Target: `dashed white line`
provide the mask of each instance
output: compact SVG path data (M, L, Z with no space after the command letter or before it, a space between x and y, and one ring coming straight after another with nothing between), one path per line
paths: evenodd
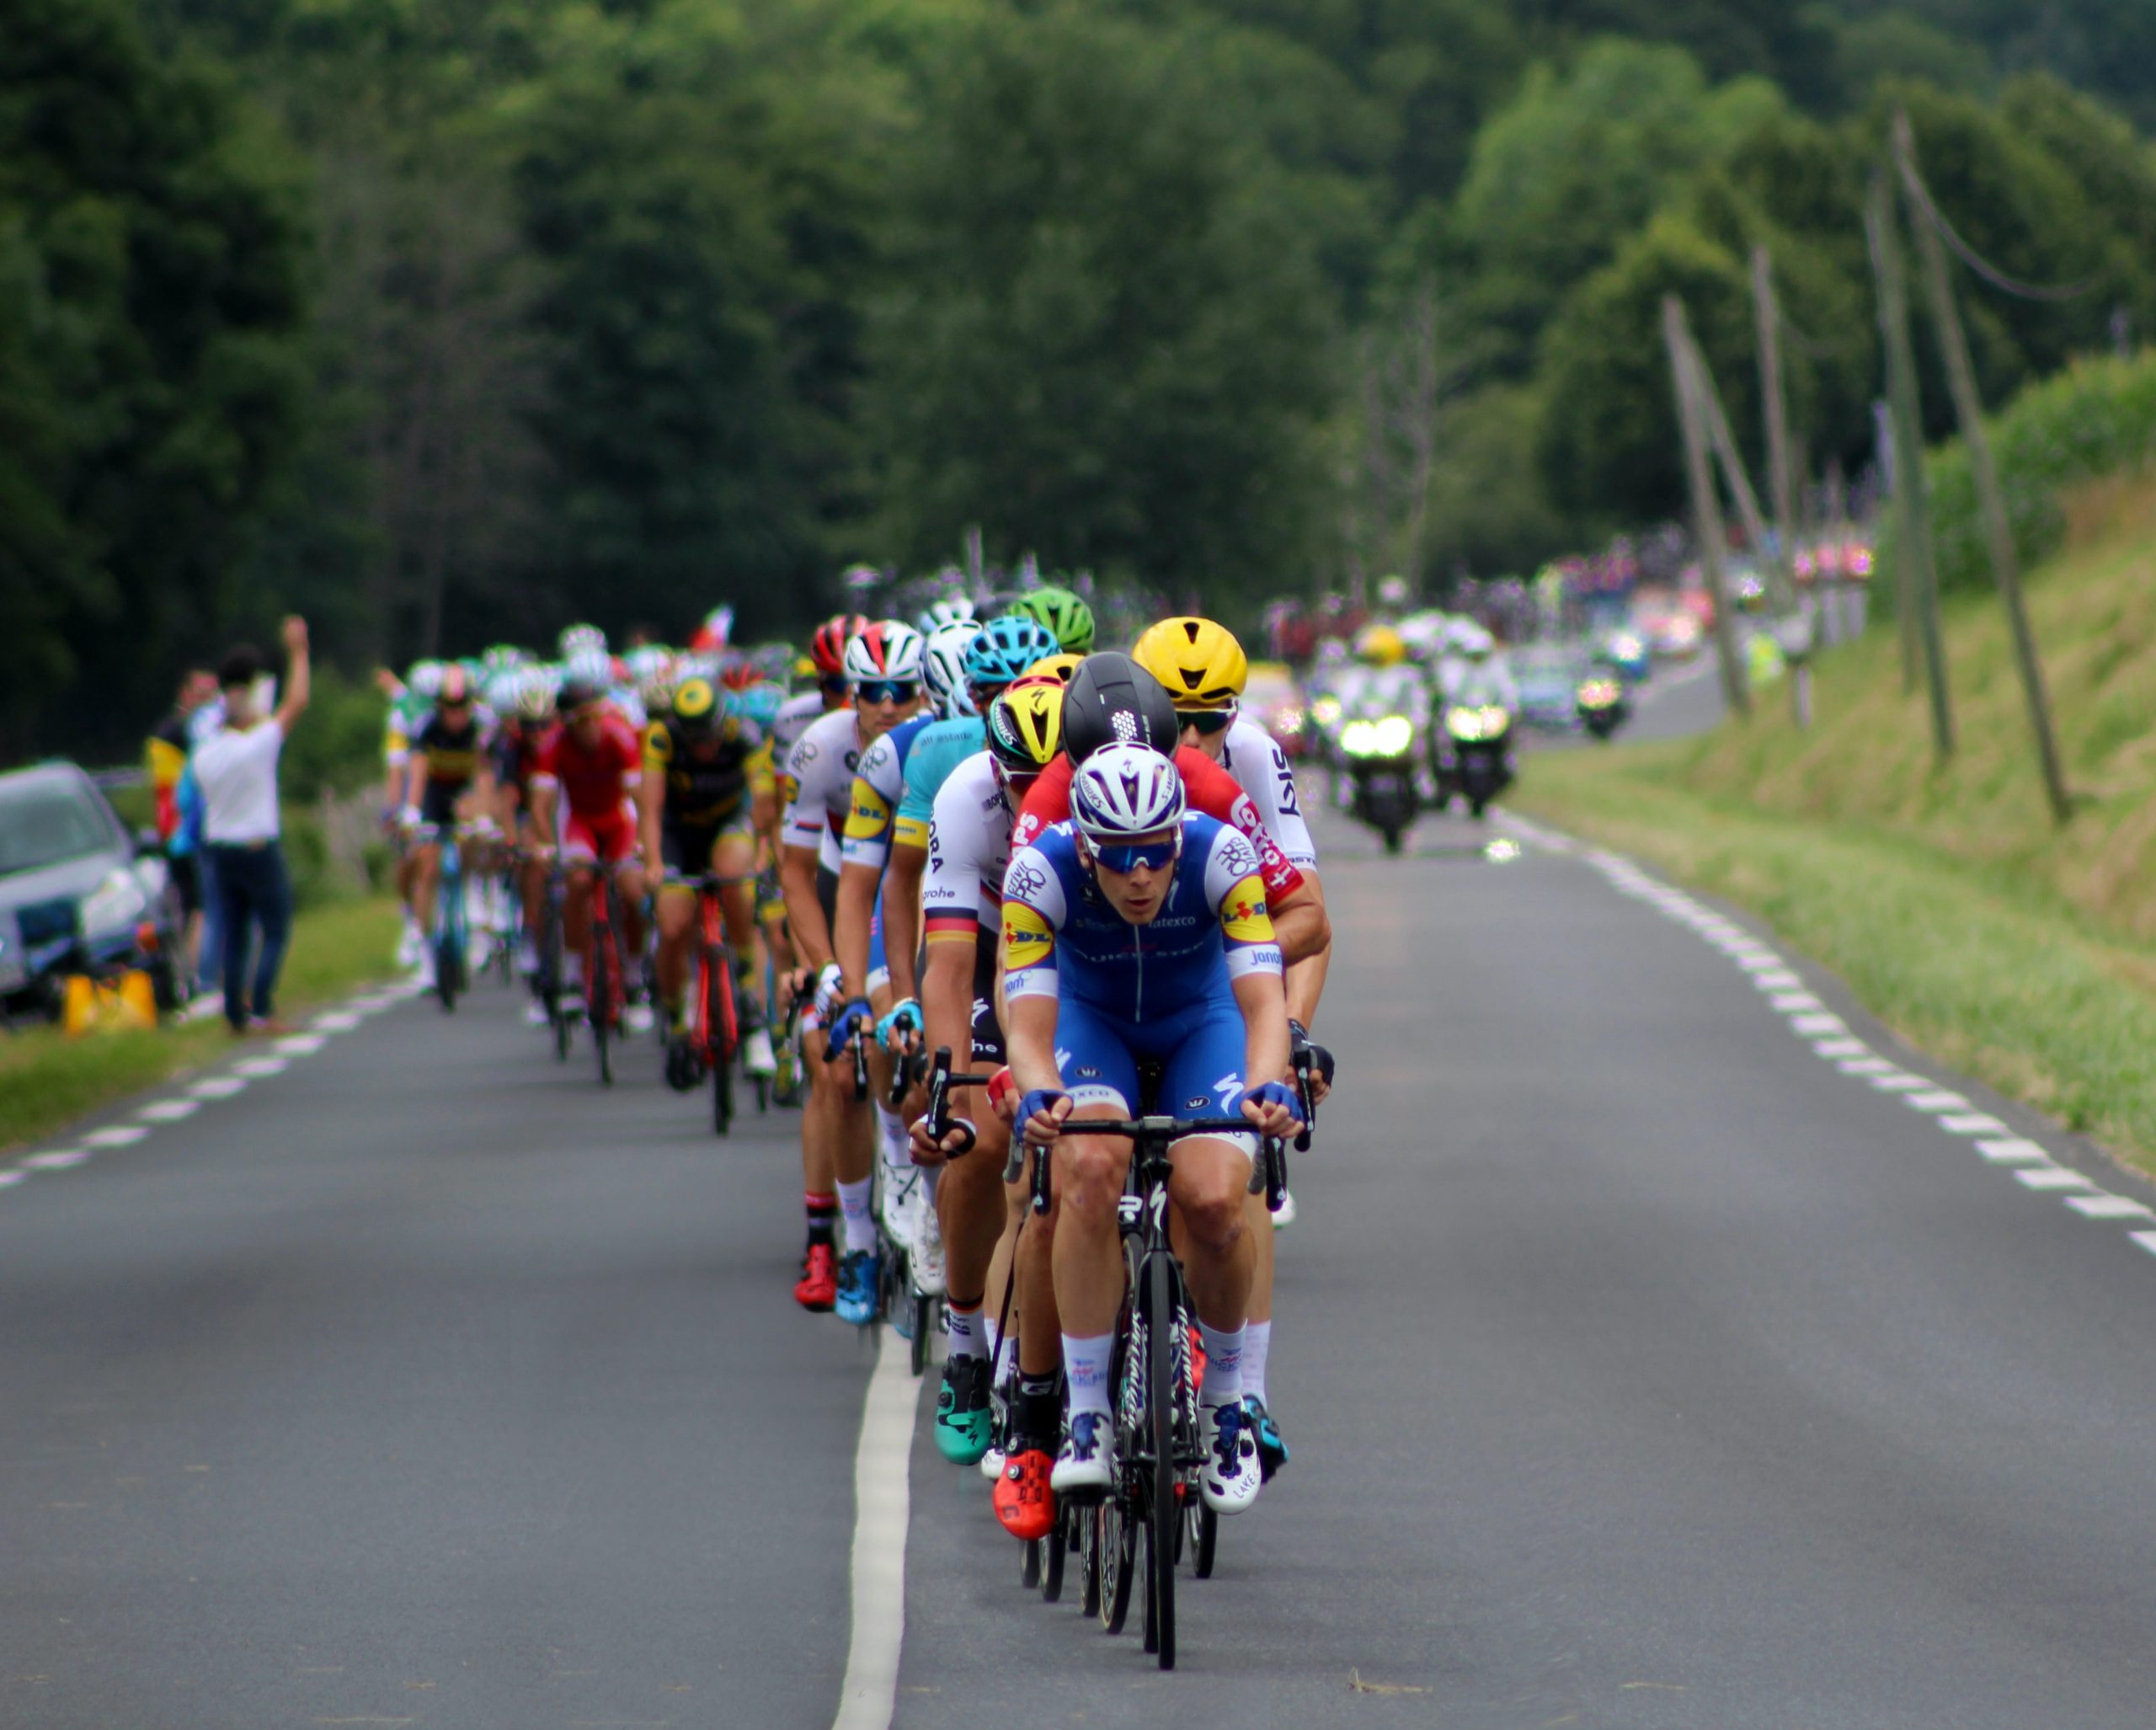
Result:
M20 1162L24 1170L54 1171L69 1169L86 1162L92 1156L91 1151L84 1146L50 1151L28 1156Z
M183 1097L156 1101L142 1107L136 1115L140 1119L152 1123L166 1124L179 1121L194 1113L200 1108L201 1100Z
M2077 1171L2052 1164L2032 1166L2015 1170L2012 1174L2018 1181L2031 1189L2044 1191L2094 1188L2088 1179Z
M112 1125L93 1131L83 1137L84 1145L93 1148L117 1148L130 1145L146 1138L151 1131L140 1124Z
M2025 1139L2011 1139L1980 1140L1976 1145L1977 1151L1986 1161L1994 1163L2014 1163L2032 1161L2050 1162L2050 1155L2038 1144Z
M1803 982L1799 975L1786 969L1755 973L1753 976L1753 984L1763 991L1801 990Z
M2121 1219L2149 1216L2153 1210L2146 1204L2131 1199L2105 1192L2090 1196L2066 1198L2066 1204L2085 1217L2095 1219Z
M2002 1120L1992 1116L1974 1113L1967 1114L1942 1116L1938 1120L1940 1127L1950 1133L1960 1135L1999 1136L2008 1134L2008 1127Z
M288 1066L289 1060L281 1056L261 1056L244 1060L233 1065L235 1073L253 1078L266 1078L280 1073Z
M1768 1001L1770 1006L1779 1012L1787 1012L1823 1009L1824 1006L1816 996L1802 990L1785 990L1774 992L1769 996Z
M348 1011L339 1011L322 1014L314 1018L311 1024L315 1029L324 1032L344 1032L354 1030L361 1024L361 1017Z
M1972 1109L1971 1103L1964 1097L1943 1090L1934 1089L1907 1094L1903 1102L1913 1108L1935 1112L1966 1112Z
M1871 1055L1853 1056L1838 1063L1837 1067L1845 1073L1867 1076L1898 1073L1897 1066L1888 1060Z
M228 1074L205 1077L192 1083L187 1091L200 1099L212 1100L229 1098L243 1092L248 1084L245 1077Z
M24 1181L28 1174L20 1169L0 1170L0 1188L12 1187Z
M2130 1239L2153 1254L2156 1254L2156 1231L2146 1231L2129 1233Z
M1790 1024L1794 1031L1806 1035L1846 1035L1849 1031L1846 1023L1838 1017L1830 1013L1798 1013L1790 1017Z
M1869 1055L1869 1049L1861 1041L1848 1037L1830 1038L1814 1040L1813 1049L1822 1058L1838 1060L1859 1060Z
M320 1050L327 1042L327 1036L321 1033L311 1033L286 1036L275 1041L274 1049L278 1052L290 1055L312 1055Z
M1868 1076L1869 1084L1881 1091L1890 1092L1906 1091L1929 1088L1931 1084L1927 1078L1897 1070Z

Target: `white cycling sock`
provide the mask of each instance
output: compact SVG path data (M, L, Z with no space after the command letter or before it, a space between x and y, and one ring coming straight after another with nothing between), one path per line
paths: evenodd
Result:
M995 1323L986 1316L985 1304L983 1338L985 1344L995 1344L995 1366L991 1382L999 1386L1015 1374L1017 1354L1017 1327L1008 1323L1009 1331L997 1342L995 1338Z
M564 955L563 961L563 982L569 988L580 990L583 981L583 958L580 953L571 953Z
M953 1359L972 1357L985 1358L987 1354L987 1333L991 1325L984 1314L984 1306L965 1311L947 1306L946 1316L948 1356Z
M1267 1400L1266 1384L1267 1368L1273 1323L1268 1320L1264 1322L1251 1322L1246 1325L1241 1366L1243 1393L1263 1402Z
M1242 1367L1246 1328L1242 1326L1228 1331L1214 1328L1199 1320L1199 1328L1207 1358L1199 1394L1200 1405L1214 1408L1240 1400L1243 1391Z
M1070 1392L1070 1408L1074 1416L1088 1411L1106 1418L1111 1413L1108 1385L1114 1336L1075 1337L1065 1333L1062 1337L1064 1362Z
M854 1183L839 1182L836 1186L844 1220L846 1252L850 1254L857 1252L873 1252L877 1247L878 1236L872 1212L873 1176Z
M885 1165L894 1172L901 1175L910 1174L914 1170L909 1135L904 1120L878 1100L875 1107Z

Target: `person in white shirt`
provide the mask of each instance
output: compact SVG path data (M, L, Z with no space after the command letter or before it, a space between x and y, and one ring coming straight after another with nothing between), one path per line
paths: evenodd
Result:
M255 686L262 670L259 654L251 648L237 648L226 656L218 673L224 705L223 726L196 744L189 761L204 801L203 840L220 898L223 947L222 975L227 1020L236 1034L275 1028L272 1000L291 927L291 895L280 848L277 772L282 745L308 701L310 688L308 638L305 622L295 615L284 621L282 634L289 663L283 699L273 715L261 715L255 707ZM258 925L260 940L249 1000L245 975L248 943Z

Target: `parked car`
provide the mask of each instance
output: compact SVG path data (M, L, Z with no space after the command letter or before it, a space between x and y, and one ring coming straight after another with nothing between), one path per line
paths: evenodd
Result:
M87 773L71 763L54 762L0 776L0 1015L58 1017L65 975L77 971L105 978L134 966L149 970L161 1010L179 1007L185 992L182 918L178 895L152 833L132 837Z

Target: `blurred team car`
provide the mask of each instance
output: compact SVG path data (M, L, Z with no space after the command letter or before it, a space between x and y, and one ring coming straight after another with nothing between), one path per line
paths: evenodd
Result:
M103 978L135 966L150 971L160 1009L176 1008L184 997L180 902L152 837L132 838L90 777L73 764L54 762L0 776L0 1015L57 1017L65 975L77 971Z

